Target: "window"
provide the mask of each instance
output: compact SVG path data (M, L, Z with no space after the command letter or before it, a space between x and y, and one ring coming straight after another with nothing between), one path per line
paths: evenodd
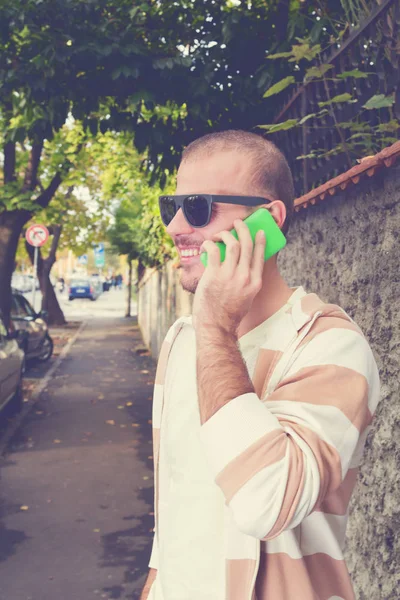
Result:
M21 295L17 294L13 294L12 299L11 316L15 318L35 317L35 313L34 313L33 309L27 300Z

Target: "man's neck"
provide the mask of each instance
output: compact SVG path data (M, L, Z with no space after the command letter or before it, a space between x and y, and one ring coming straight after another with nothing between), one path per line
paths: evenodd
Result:
M263 275L263 283L260 291L255 298L250 311L247 314L242 321L238 329L238 338L242 337L274 314L287 303L288 300L295 290L289 287L279 272L276 262L276 258L273 258L265 264Z

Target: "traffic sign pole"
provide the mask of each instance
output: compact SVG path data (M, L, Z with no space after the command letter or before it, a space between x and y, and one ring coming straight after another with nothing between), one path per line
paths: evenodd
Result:
M49 236L49 231L44 225L36 224L29 227L25 235L27 242L35 248L34 253L34 272L33 279L32 300L32 304L35 311L35 306L36 282L38 276L38 251L41 246L45 244Z
M35 245L34 252L34 275L33 279L32 300L32 305L35 311L36 311L35 304L36 284L36 282L38 274L38 253L39 247Z

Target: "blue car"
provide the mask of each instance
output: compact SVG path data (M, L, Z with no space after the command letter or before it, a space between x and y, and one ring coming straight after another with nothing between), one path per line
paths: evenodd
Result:
M69 288L69 300L71 301L76 298L88 298L92 300L92 301L96 300L99 295L98 287L88 278L80 277L70 281Z

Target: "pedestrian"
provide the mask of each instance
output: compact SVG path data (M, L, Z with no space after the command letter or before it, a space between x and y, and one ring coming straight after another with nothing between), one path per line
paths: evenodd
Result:
M325 301L302 286L291 287L279 272L276 255L264 262L265 239L257 237L254 247L244 219L260 207L267 209L286 236L293 209L294 193L292 177L287 161L275 145L260 136L242 131L228 131L204 136L185 148L177 176L176 196L160 197L160 215L180 255L180 285L194 296L191 316L178 318L167 334L159 356L153 402L153 451L155 470L155 527L149 574L140 600L298 600L331 599L354 600L355 596L343 553L349 503L355 485L365 443L380 394L379 373L373 353L360 328L340 306ZM226 260L221 263L216 240L226 243ZM204 267L198 252L208 252L208 267ZM239 241L229 232L235 227Z

